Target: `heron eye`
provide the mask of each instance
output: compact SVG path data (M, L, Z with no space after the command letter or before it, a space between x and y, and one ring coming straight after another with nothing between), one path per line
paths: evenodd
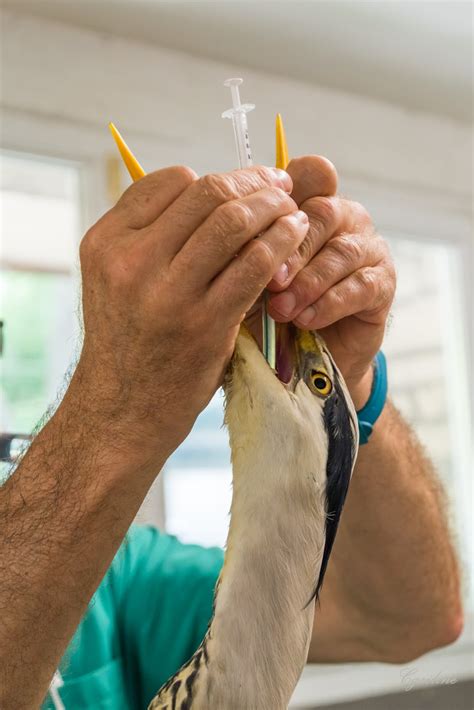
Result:
M332 383L330 379L326 373L315 370L311 370L310 376L311 388L316 394L323 396L327 396L331 393L332 389Z

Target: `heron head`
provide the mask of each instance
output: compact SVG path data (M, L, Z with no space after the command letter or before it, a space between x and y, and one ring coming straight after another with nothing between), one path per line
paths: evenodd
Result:
M316 331L304 331L287 324L279 327L277 342L277 377L285 387L297 397L306 400L306 407L321 407L321 423L327 443L326 474L326 537L320 573L313 594L317 598L322 584L339 523L358 449L359 435L357 416L353 403L343 378L334 361L322 337Z
M356 412L346 385L322 337L317 332L301 330L290 324L278 324L276 374L271 370L252 336L242 327L237 343L232 377L228 381L227 395L231 401L234 393L239 400L234 412L238 414L236 430L245 429L246 437L239 450L243 451L250 441L265 451L272 447L275 452L282 443L291 448L291 439L298 442L298 446L304 447L308 457L314 457L314 466L322 468L325 492L326 536L320 571L314 590L316 598L322 584L348 488L358 448L358 425Z
M311 393L321 398L326 398L331 394L334 388L334 376L335 366L331 356L322 338L314 331L301 330L290 324L277 324L276 376L287 390L294 392L299 382L304 381Z
M276 376L286 390L298 395L298 385L302 383L306 385L305 389L322 408L326 410L326 403L330 402L338 409L346 411L347 417L351 424L351 431L358 432L357 417L348 391L342 376L323 338L315 331L300 330L291 324L277 324Z
M230 383L243 384L252 401L257 402L263 399L284 410L297 400L302 406L302 410L311 411L312 420L320 409L326 422L337 415L337 419L348 423L348 434L355 450L358 445L358 426L356 412L343 378L323 338L315 331L301 330L290 323L278 324L276 335L276 371L274 372L267 364L254 337L244 325L241 326L232 364L226 379L225 388L230 395ZM273 410L275 415L275 407L269 406L266 411Z
M226 395L230 395L232 390L242 389L248 393L251 407L261 418L274 417L280 413L284 419L296 414L293 404L298 403L298 411L307 419L319 425L323 422L322 433L340 446L342 439L355 456L358 445L358 427L357 416L349 393L343 378L322 337L315 331L300 330L292 324L277 324L276 353L276 373L269 367L260 350L257 343L245 326L241 326L232 365L225 383ZM316 430L313 423L313 430L316 436ZM263 408L258 405L263 403Z

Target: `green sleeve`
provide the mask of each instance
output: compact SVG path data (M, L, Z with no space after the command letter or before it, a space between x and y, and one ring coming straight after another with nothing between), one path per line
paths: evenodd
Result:
M223 551L218 548L205 548L195 545L184 544L175 538L150 527L133 526L130 531L124 544L113 564L120 583L117 618L124 656L127 685L136 699L137 707L146 707L160 686L188 660L202 641L212 614L214 588L223 562Z

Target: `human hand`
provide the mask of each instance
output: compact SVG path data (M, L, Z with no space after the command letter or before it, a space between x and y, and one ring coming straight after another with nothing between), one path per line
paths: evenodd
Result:
M269 313L278 322L292 321L301 328L316 329L322 334L345 378L356 407L360 409L369 397L372 378L372 360L382 344L387 319L394 295L396 278L394 267L387 244L376 231L369 215L362 205L337 195L337 174L333 165L326 159L318 156L306 156L291 161L287 169L293 180L293 200L309 215L310 227L306 238L267 287L273 294L269 300Z
M89 401L88 414L99 418L99 428L119 428L119 438L129 446L131 436L147 459L166 448L168 455L186 437L198 415L218 388L234 347L239 327L247 311L281 264L298 249L308 230L308 219L291 198L292 181L285 172L263 167L198 178L190 168L174 167L153 172L129 188L116 205L87 232L80 249L83 280L84 347L72 386Z

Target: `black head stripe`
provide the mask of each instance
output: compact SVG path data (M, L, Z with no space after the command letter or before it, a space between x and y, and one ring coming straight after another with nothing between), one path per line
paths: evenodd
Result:
M334 390L332 395L326 400L322 414L326 431L328 435L328 448L326 494L327 501L326 534L325 544L320 572L316 587L311 599L318 598L335 538L340 518L348 490L355 452L354 437L350 412L340 382L337 370L334 370Z

